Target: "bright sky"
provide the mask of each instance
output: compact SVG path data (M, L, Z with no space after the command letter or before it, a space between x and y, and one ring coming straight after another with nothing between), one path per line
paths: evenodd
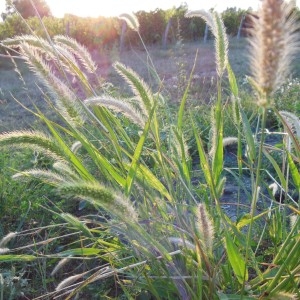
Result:
M65 13L70 13L76 15L85 17L89 16L93 17L102 16L117 16L122 13L127 13L136 12L140 10L149 11L158 8L165 9L172 8L173 6L177 7L184 2L186 2L190 10L205 9L215 8L218 11L222 12L228 7L236 7L244 9L252 7L255 11L258 7L260 0L46 0L50 8L53 15L57 17L63 17ZM0 0L0 13L5 11L5 0ZM300 0L297 0L298 7Z

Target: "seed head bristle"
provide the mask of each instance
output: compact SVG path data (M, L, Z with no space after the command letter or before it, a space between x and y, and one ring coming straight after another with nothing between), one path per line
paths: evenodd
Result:
M17 236L17 232L11 232L9 233L1 239L0 244L0 248L1 248L7 245L7 243L15 237Z
M216 12L210 12L203 10L197 10L195 11L189 11L184 15L187 17L200 17L206 22L214 36L215 40L215 49L216 67L218 76L221 78L228 64L228 39L223 21L220 15Z
M294 10L294 6L292 2L286 3L281 0L263 0L261 8L259 9L257 17L252 17L253 25L253 29L249 31L252 35L250 42L250 59L252 75L251 81L259 94L258 106L271 106L270 97L284 81L290 70L291 61L299 47L299 34L295 32L300 28L296 21Z
M234 144L238 143L238 138L236 137L227 137L223 138L223 147L224 147Z
M140 26L139 22L135 14L132 14L124 13L119 16L119 19L124 20L127 24L132 30L137 31L139 30L139 26Z
M142 128L144 128L146 121L144 116L136 110L134 106L124 100L120 99L117 99L107 95L102 95L104 96L90 98L85 100L85 103L90 106L103 106L108 108L118 113L122 113L125 117L129 118L132 122L136 124Z
M212 222L204 205L200 203L197 210L197 221L196 225L201 237L201 241L206 250L210 253L211 253L213 245L214 231L213 223Z

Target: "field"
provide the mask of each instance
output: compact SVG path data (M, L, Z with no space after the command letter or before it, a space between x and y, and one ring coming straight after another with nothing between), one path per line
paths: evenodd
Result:
M292 61L293 73L287 78L280 78L281 70L266 54L261 74L271 67L282 81L271 87L257 79L257 74L251 74L248 57L252 54L252 64L258 58L250 52L246 39L231 38L226 52L227 38L220 17L215 13L211 13L212 30L217 43L178 43L166 49L155 47L130 49L120 53L117 49L101 52L94 50L91 54L98 67L95 72L86 54L75 41L61 37L50 43L41 43L32 36L18 46L33 69L39 73L45 86L40 83L21 59L0 58L0 178L1 182L0 205L0 299L192 299L298 299L300 280L299 236L300 148L299 94L300 90L300 55ZM282 48L272 48L280 57ZM279 37L285 42L288 34ZM274 28L269 34L279 34Z
M215 93L215 84L216 78L214 48L213 42L205 43L192 43L175 45L165 50L158 47L153 47L148 49L157 72L162 82L162 87L155 86L153 78L147 60L147 54L144 50L138 49L125 50L121 55L117 50L106 53L101 53L93 52L93 57L98 65L98 73L105 82L109 82L113 84L115 89L122 95L127 96L131 96L128 88L122 79L111 66L115 61L119 61L135 70L149 85L152 81L154 89L162 89L168 103L175 104L179 103L183 94L184 90L194 64L195 66L188 105L197 105L210 102L212 97ZM33 127L35 123L34 115L22 108L14 99L15 98L25 106L31 109L36 105L47 113L47 103L43 100L43 96L40 87L42 87L34 76L20 60L15 60L22 75L24 83L20 78L9 58L0 58L0 76L1 80L0 101L0 132L16 129L21 129ZM232 66L235 72L242 78L247 74L247 44L244 39L238 40L232 39L229 52ZM197 58L195 62L196 54Z
M115 61L119 61L135 70L155 90L162 90L168 103L175 106L180 102L194 63L195 67L192 75L193 79L190 89L188 105L194 106L208 104L212 101L216 91L215 87L216 77L214 45L211 41L207 43L191 43L174 45L165 50L160 47L150 47L148 50L162 84L158 86L149 67L149 57L144 49L133 49L124 51L121 55L118 50L103 52L92 51L93 58L98 66L98 74L104 83L112 83L117 92L125 96L131 96L128 87L112 66ZM36 121L33 114L27 111L16 102L14 98L21 102L26 107L32 109L35 105L48 115L51 115L51 110L47 110L48 105L43 98L42 87L36 78L20 60L14 60L17 64L23 79L15 71L15 65L7 58L0 58L0 76L1 80L0 91L0 132L15 129L33 128ZM249 89L249 85L245 84L245 79L249 72L248 44L246 38L238 39L231 38L229 46L229 56L230 62L240 84L244 84L245 90ZM293 62L293 78L300 78L300 54Z

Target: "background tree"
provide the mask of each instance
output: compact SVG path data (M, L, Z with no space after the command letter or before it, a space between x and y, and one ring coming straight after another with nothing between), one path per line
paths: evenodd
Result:
M227 8L222 14L223 21L226 28L227 33L232 36L236 36L238 33L238 32L242 17L245 16L247 12L246 10L238 9L235 7L230 7L232 8Z
M35 7L41 17L47 16L51 16L51 11L48 5L45 1L46 0L6 0L6 12L2 14L3 21L9 15L15 14L17 10L23 18L26 19L36 16L36 14Z

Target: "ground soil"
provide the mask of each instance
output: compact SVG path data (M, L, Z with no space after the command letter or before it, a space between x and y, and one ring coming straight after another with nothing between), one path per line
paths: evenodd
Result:
M117 60L130 67L137 73L150 85L154 92L161 90L166 97L167 101L174 104L179 103L183 94L193 67L195 65L194 71L192 75L192 84L190 89L189 104L193 105L211 101L215 96L216 79L214 47L213 42L204 43L197 42L193 43L172 45L167 49L163 49L159 46L151 47L148 48L148 54L144 49L138 48L132 49L119 53L118 49L112 50L100 51L96 50L92 51L92 55L98 66L98 75L105 81L111 82L115 87L119 94L125 96L133 96L128 86L113 68L113 63ZM27 108L32 109L35 105L41 109L46 113L50 114L50 110L44 101L44 97L39 84L36 78L20 60L16 60L17 65L22 76L22 80L15 70L15 66L8 58L0 58L0 132L16 129L23 129L38 126L36 119L33 114L23 108L14 98L21 102ZM238 73L245 71L245 40L233 40L230 54L234 70ZM150 67L150 56L162 83L157 85Z

